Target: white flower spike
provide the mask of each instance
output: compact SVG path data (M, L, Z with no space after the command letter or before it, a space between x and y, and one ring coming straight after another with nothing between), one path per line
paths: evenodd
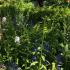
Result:
M6 17L3 17L2 20L2 22L6 22Z
M17 36L15 38L15 43L20 44L20 38L21 37Z

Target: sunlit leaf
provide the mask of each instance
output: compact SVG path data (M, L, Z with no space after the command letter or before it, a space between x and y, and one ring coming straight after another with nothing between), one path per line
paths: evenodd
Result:
M65 51L68 51L68 44L66 44L65 49Z
M45 60L45 56L42 55L41 57L44 62Z
M40 70L45 69L43 70L47 70L46 66L45 65L41 65Z
M40 26L39 24L36 24L33 28L34 31L37 32L39 30Z
M39 62L36 61L34 62L32 62L30 66L33 66L37 64Z
M44 26L43 31L44 35L46 33L48 33L48 28L45 26Z

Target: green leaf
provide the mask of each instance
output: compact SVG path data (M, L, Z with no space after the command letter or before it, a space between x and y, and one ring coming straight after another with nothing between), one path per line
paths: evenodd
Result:
M45 26L44 25L43 32L44 34L48 32L48 28Z
M26 62L29 63L29 61L30 60L26 59Z
M52 62L52 70L56 70L56 63L54 62Z
M19 61L18 57L16 60L16 64L18 64L18 59Z
M43 69L46 70L46 66L44 65L42 65L40 69L41 70Z
M65 51L68 51L68 44L66 44L65 49Z
M37 64L39 62L36 61L34 62L32 62L30 66L33 66Z
M39 30L40 26L41 25L37 24L33 27L33 31L36 32Z
M45 56L42 55L41 57L44 62L45 60Z
M64 44L62 43L59 45L62 47L64 47Z

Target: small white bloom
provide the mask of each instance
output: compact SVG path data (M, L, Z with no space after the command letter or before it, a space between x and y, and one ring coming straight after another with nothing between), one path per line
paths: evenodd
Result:
M20 67L16 70L22 70Z
M3 17L2 20L2 22L6 22L6 17Z
M38 47L38 50L41 50L41 47Z
M20 38L21 37L17 36L15 38L15 43L20 44Z

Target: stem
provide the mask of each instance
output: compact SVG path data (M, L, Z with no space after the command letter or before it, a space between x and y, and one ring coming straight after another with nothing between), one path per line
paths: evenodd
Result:
M43 29L42 30L42 38L41 49L41 56L42 56L43 45L44 41L44 37L45 37ZM41 57L40 58L39 69L40 70L40 67L42 63ZM43 26L44 29L45 24L45 20Z
M1 20L1 16L0 19L0 42L2 38L2 29L1 22L2 24Z

